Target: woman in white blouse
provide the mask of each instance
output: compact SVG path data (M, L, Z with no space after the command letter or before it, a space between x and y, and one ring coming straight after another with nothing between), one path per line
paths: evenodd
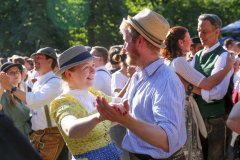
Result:
M235 59L229 56L227 62L226 67L222 70L211 76L206 77L202 74L189 65L185 58L186 53L190 51L190 47L192 43L188 30L184 27L180 26L177 26L170 29L165 41L166 48L161 50L161 55L165 60L169 62L171 68L177 73L184 83L186 88L186 84L191 84L198 87L197 89L195 86L193 92L197 94L201 94L201 89L209 90L222 81L222 80L228 73L232 68ZM187 152L186 156L188 160L198 159L202 159L201 145L199 141L198 128L199 126L200 133L204 136L206 136L206 130L205 126L196 122L195 120L203 122L198 110L196 112L197 107L191 107L189 106L197 103L191 102L195 100L189 96L188 98L192 100L190 103L186 102L186 121L188 137L187 141L185 145Z

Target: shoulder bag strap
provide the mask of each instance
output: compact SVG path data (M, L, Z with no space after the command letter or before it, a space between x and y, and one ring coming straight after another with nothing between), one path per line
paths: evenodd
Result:
M52 127L52 125L49 111L48 105L45 105L44 108L45 113L47 122L48 128Z

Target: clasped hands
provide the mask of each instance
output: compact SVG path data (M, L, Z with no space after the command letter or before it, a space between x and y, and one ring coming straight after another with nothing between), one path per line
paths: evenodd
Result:
M1 88L8 90L10 90L12 86L10 83L10 79L8 75L4 72L0 72L0 80Z
M105 98L101 97L97 97L96 100L97 104L96 106L99 113L100 114L99 119L104 120L109 120L113 122L117 122L120 123L125 120L127 119L125 118L129 116L128 112L129 110L128 101L126 100L122 103L108 103Z

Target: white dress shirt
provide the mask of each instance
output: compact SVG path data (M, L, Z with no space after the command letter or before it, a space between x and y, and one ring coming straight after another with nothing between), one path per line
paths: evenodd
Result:
M106 95L111 96L111 75L110 73L105 66L100 66L96 68L96 72L94 80L94 84L93 85L97 90L101 91L106 94Z
M201 95L204 100L209 103L213 100L219 100L223 98L227 92L227 91L229 84L231 76L233 72L233 71L234 70L230 71L220 83L210 90L207 90L201 89ZM218 58L211 73L211 75L212 75L223 69L226 65L227 55L228 57L228 52L223 52ZM203 54L207 54L212 51L216 49L220 44L219 42L217 43L211 47L203 50ZM195 56L192 61L192 62L193 67L195 63Z
M26 98L27 106L31 109L32 115L32 120L31 118L32 125L32 129L36 131L36 130L48 128L46 117L45 113L44 106L50 104L52 100L62 93L62 80L55 75L55 74L51 71L41 76L37 77L37 81L33 84L32 92L26 92ZM51 118L52 125L56 127L56 125L53 119Z

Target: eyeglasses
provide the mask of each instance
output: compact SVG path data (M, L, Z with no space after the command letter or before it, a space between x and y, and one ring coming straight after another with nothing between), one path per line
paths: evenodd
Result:
M12 76L19 75L20 73L20 71L14 71L16 72L12 71L10 72L8 72L7 75Z

